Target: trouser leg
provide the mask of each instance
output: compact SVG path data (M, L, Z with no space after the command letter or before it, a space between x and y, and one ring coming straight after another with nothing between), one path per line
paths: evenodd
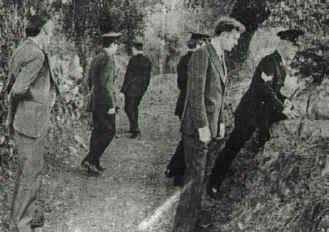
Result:
M172 157L167 167L167 168L173 176L180 175L184 175L185 170L186 166L185 164L184 149L183 140L180 140L175 152Z
M174 223L174 227L173 232L191 232L195 229L201 207L201 199L203 190L203 186L205 174L205 169L207 158L207 146L202 143L197 139L193 137L188 136L184 136L183 139L185 154L186 167L185 174L185 182L186 184L180 198L178 205Z
M90 145L89 152L85 160L93 164L99 164L100 159L105 150L114 138L116 132L115 123L115 115L110 115L106 113L93 113L93 120L94 128L93 128L90 140Z
M130 97L128 95L125 99L125 111L129 119L130 131L134 132L138 132L140 131L139 127L138 118L139 111L138 108L141 98L139 97Z
M44 163L43 138L44 136L37 138L31 138L16 132L15 135L15 139L17 147L19 164L15 187L15 192L13 197L11 213L11 217L12 223L16 224L20 232L28 232L32 231L31 226L31 220L32 220L34 211L36 208L35 201L36 203L37 194L40 188L41 184L41 176L40 176Z
M255 129L253 126L244 124L246 125L238 125L234 129L225 145L224 149L218 153L215 162L212 172L209 179L209 184L218 186L222 183L233 161L238 153L245 143L252 135Z

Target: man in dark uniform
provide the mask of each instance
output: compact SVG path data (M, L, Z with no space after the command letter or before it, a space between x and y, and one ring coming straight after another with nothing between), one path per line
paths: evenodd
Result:
M271 54L266 56L261 60L256 69L251 83L248 90L242 98L235 112L235 127L228 140L223 150L217 154L217 158L210 177L207 190L209 195L214 198L218 197L219 189L232 162L244 144L252 135L255 130L258 130L258 137L254 143L254 147L261 148L270 137L269 129L274 122L288 118L293 118L298 115L293 111L291 102L284 96L280 92L281 88L284 84L286 76L285 66L289 64L294 57L299 47L297 42L298 37L304 33L299 30L285 30L277 34L280 39L279 45L276 51Z
M188 63L193 52L198 48L204 44L209 39L209 35L200 33L191 32L191 36L189 41L187 42L188 52L183 56L181 58L177 66L177 86L180 91L177 101L175 110L175 114L180 120L183 112L186 93L187 78L187 69ZM174 154L169 163L165 172L167 177L174 177L174 186L181 186L183 183L183 178L186 165L184 159L184 149L182 139L178 145Z
M130 127L129 131L131 134L130 138L136 138L141 135L140 129L138 123L138 107L144 94L148 87L150 81L152 65L150 61L143 53L143 42L140 40L136 40L133 42L132 53L133 55L128 64L127 69L125 76L123 85L120 92L124 94L125 100L125 108L124 108L129 120Z
M115 65L114 54L116 53L118 46L118 40L121 34L113 31L111 28L105 27L106 28L100 31L107 31L102 34L103 44L103 49L92 61L90 66L88 79L92 94L89 108L92 113L93 123L93 128L90 140L90 146L88 155L83 160L81 164L83 167L87 168L89 174L94 175L99 175L105 170L100 164L100 160L101 156L114 137L116 132L115 117L116 109L114 84L115 74Z

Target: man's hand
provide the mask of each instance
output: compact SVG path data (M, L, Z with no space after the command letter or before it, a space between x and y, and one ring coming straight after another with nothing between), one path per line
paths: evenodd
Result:
M116 112L115 108L110 108L107 113L112 115L113 114L117 113Z
M226 128L225 127L225 123L220 123L218 130L219 128L219 134L217 138L218 139L223 139L225 136L225 132Z
M124 94L120 92L119 94L119 98L122 99L124 99L125 95Z
M294 119L298 117L299 116L297 112L288 108L286 108L281 112L286 115L288 119Z
M199 137L200 141L206 144L207 144L211 141L211 137L210 130L208 126L204 126L206 127L200 128L198 129Z
M261 78L266 82L272 81L273 77L274 76L268 75L264 72L261 73Z
M291 110L293 107L293 105L291 101L287 99L284 101L284 108L287 109Z

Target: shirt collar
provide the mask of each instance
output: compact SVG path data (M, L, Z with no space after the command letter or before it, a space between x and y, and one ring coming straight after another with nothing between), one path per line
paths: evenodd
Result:
M224 52L222 48L220 47L216 48L214 47L217 54L221 59L224 55Z
M281 55L279 50L276 51L280 59L280 63L284 66L287 66L287 62L282 55Z
M43 51L45 50L43 49L42 48L36 39L32 37L28 37L37 47Z

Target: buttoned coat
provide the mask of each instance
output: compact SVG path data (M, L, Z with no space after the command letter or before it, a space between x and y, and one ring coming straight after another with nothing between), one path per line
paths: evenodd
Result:
M145 55L141 54L137 54L131 58L128 64L127 69L125 76L123 86L122 84L121 92L130 97L132 97L141 98L144 94L148 87L150 81L151 75L151 70L152 66L150 61Z
M282 59L279 53L276 51L264 57L257 66L255 71L249 88L242 98L235 112L236 121L238 122L251 124L259 128L268 129L271 123L278 120L284 119L285 117L282 113L284 106L284 100L287 98L279 92L284 84L286 76L285 68L282 63ZM264 73L267 76L273 78L270 80L263 80Z
M213 45L210 43L195 51L192 56L188 65L188 78L187 91L183 115L182 116L182 125L181 129L184 134L191 135L196 134L198 129L207 126L209 126L212 138L218 136L218 124L223 120L222 110L223 112L225 86L227 81L225 64L223 60L219 58Z
M46 128L48 127L51 109L55 102L56 92L59 93L55 80L53 78L49 64L48 56L46 54L32 39L27 39L16 49L9 63L9 82L8 86L9 95L11 99L10 104L9 116L12 115L13 121L13 126L16 131L30 137L37 137L41 136Z
M91 62L89 70L88 78L89 86L91 89L91 101L89 107L91 111L96 112L107 112L111 108L115 108L115 94L114 90L115 74L115 64L114 57L107 54L105 50L102 50L99 54L95 56Z

